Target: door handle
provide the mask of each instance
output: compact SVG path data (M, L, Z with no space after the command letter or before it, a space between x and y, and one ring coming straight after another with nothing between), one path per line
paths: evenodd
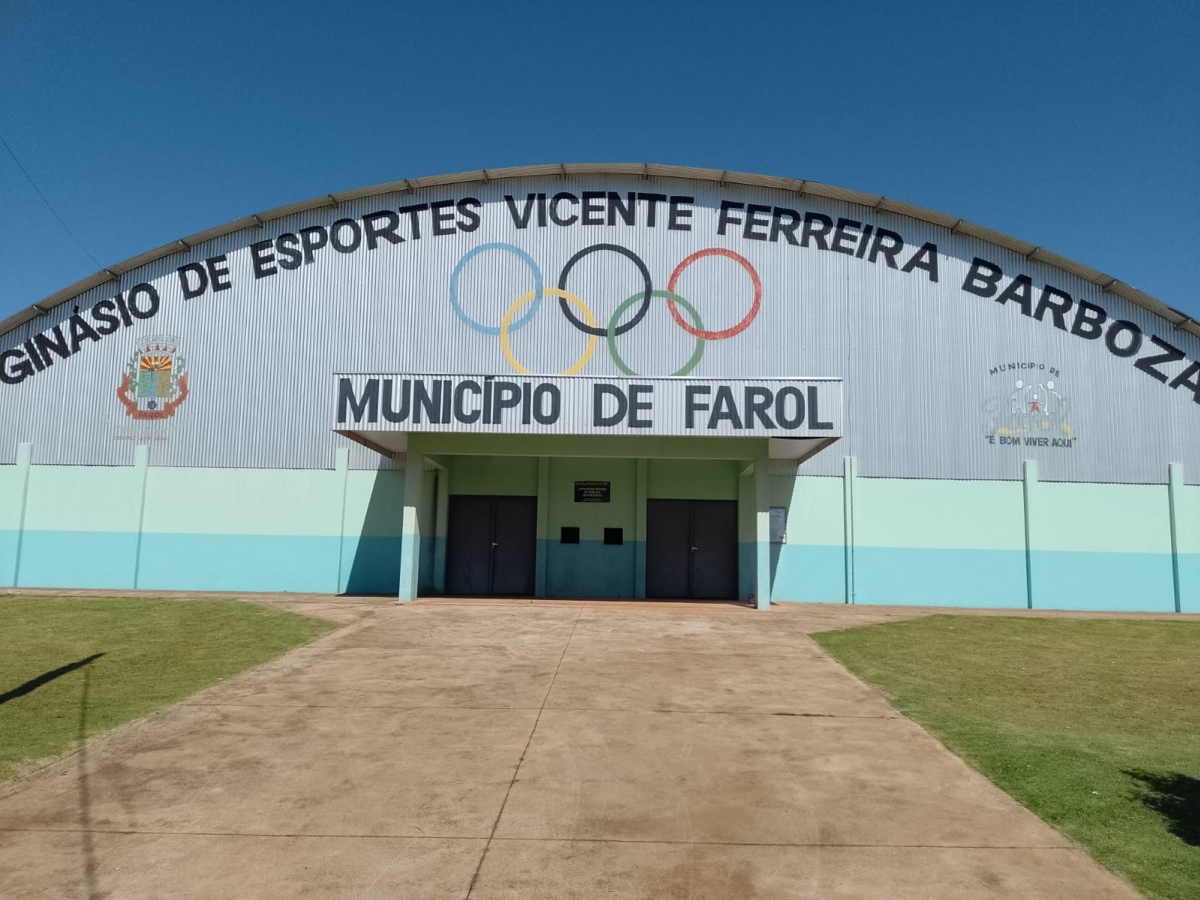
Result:
M491 544L491 547L494 549L498 546L498 542L494 542L494 540Z
M690 549L690 552L697 552L698 548L694 546L693 545Z

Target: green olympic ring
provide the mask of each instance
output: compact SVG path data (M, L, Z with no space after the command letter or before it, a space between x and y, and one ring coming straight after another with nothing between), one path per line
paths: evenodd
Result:
M627 366L617 351L616 342L617 323L622 314L635 302L646 300L646 292L642 291L633 295L624 301L614 312L608 324L606 334L608 347L613 361L623 374L635 377L639 374ZM661 290L653 290L651 296L670 300L684 308L691 318L697 330L703 331L704 327L697 311L691 304L673 292ZM705 339L697 334L695 351L682 368L672 374L681 377L691 372L700 361L703 354Z

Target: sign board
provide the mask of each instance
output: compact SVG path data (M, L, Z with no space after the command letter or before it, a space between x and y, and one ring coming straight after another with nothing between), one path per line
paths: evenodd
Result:
M574 503L610 503L610 481L575 481L574 486Z
M513 378L475 375L335 375L334 380L335 430L546 434L622 434L641 435L835 438L842 434L842 385L840 379L704 379L682 378L634 379L534 376Z
M770 543L775 543L779 544L786 543L787 507L769 507L769 537Z

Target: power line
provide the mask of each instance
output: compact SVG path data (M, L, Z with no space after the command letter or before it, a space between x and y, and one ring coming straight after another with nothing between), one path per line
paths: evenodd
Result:
M28 173L4 138L0 134L0 141L21 172L49 210L62 227L77 245L96 265L98 269L103 268L99 261L91 254L56 211Z

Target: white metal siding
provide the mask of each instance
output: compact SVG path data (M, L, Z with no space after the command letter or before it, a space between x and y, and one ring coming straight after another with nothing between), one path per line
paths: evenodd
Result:
M158 316L104 338L19 385L0 385L0 463L13 461L17 442L33 442L38 463L107 465L128 463L132 442L150 442L153 465L327 467L346 440L332 433L334 372L478 372L513 375L495 336L474 332L455 315L448 300L449 275L464 252L491 240L516 244L536 261L551 288L569 257L590 244L608 242L634 249L644 260L659 291L681 259L706 246L734 250L755 265L764 287L760 314L743 333L707 344L693 378L843 377L845 433L834 458L819 454L802 471L835 474L841 455L854 455L864 476L1016 479L1023 459L1037 459L1043 480L1164 482L1167 462L1182 462L1191 481L1200 475L1200 408L1187 388L1172 390L1108 351L1101 340L1086 340L960 289L974 255L1033 278L1034 300L1047 282L1152 333L1200 359L1200 339L1140 306L1042 260L1053 257L1033 247L1010 249L949 227L852 202L775 188L669 178L573 174L426 187L314 208L213 238L189 252L152 261L23 324L0 339L0 353L139 282L154 283L163 299ZM478 231L432 238L426 213L422 239L342 256L325 247L313 264L255 282L248 247L254 241L383 209L469 195L484 202ZM891 229L906 239L901 262L928 240L938 246L939 282L846 255L715 234L721 199L823 213ZM654 192L696 197L691 232L667 230L661 206L657 226L513 228L503 196L587 190ZM1056 367L1058 391L1069 401L1072 448L1000 447L986 441L987 404L1010 393L1012 377L988 372L1013 360ZM145 334L175 334L188 365L190 394L173 418L135 431L115 396L125 362ZM696 341L673 322L661 298L654 298L642 324L616 339L621 356L644 377L668 376L691 355ZM752 297L748 278L738 265L710 259L682 279L679 292L698 308L708 329L727 328L743 316ZM554 374L574 361L586 342L548 295L530 324L513 335L513 353L531 371ZM464 308L495 326L506 307L533 285L524 267L508 254L486 253L472 260L462 279ZM605 323L618 303L640 289L635 267L617 253L600 253L577 265L568 285ZM234 288L184 302L174 270L220 253L228 253ZM583 375L621 377L602 337ZM354 465L375 464L356 447Z

